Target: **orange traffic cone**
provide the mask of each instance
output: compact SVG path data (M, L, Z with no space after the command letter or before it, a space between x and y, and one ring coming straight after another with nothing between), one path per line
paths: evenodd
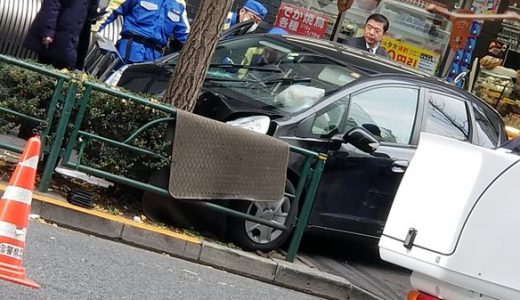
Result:
M28 140L21 157L11 178L9 184L0 200L0 278L9 281L34 288L39 288L39 285L26 277L25 269L22 265L22 258L24 250L29 215L31 207L32 195L35 184L36 173L40 150L41 145L39 137L33 137Z

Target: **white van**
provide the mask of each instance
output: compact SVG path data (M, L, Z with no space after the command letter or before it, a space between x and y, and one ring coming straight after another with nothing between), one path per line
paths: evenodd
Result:
M402 181L390 212L379 246L381 259L412 270L411 286L418 291L409 292L408 299L423 300L445 299L449 300L486 299L520 300L520 188L520 156L504 149L490 150L469 143L424 133L421 137L418 148Z

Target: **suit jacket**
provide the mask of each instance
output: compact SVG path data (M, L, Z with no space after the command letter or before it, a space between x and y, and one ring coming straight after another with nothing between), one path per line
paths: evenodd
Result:
M366 43L364 37L355 37L357 38L352 38L345 41L344 44L363 50L367 50ZM387 58L391 58L388 54L385 49L380 46L376 49L376 54Z

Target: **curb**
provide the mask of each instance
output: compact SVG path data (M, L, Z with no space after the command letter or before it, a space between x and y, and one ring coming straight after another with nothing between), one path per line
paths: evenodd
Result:
M344 278L319 271L303 264L291 263L275 258L266 258L253 253L231 248L197 238L133 221L98 211L82 208L71 204L54 195L34 192L31 210L31 214L38 214L41 218L65 227L105 238L116 240L142 248L171 255L175 257L210 266L230 272L299 291L330 299L382 300L380 298L352 284ZM6 185L0 183L0 191L4 192Z

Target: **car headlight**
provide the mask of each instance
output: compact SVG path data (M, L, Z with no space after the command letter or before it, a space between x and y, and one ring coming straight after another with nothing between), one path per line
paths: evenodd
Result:
M122 75L124 72L129 66L130 65L124 65L116 71L111 74L105 81L105 84L109 86L113 87L117 86L118 83L122 76Z
M246 129L248 129L259 133L266 134L269 128L270 122L270 118L266 116L251 116L249 117L245 117L230 121L226 122L228 124Z

